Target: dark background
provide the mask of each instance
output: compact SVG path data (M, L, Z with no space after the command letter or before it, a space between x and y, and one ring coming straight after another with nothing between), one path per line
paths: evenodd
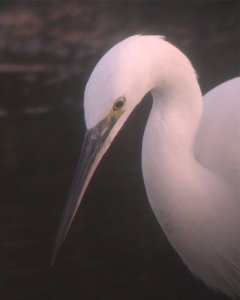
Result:
M0 222L0 300L78 299L89 300L93 299L106 300L118 299L223 300L228 298L217 294L193 277L168 243L150 209L143 185L140 162L142 134L150 107L150 101L144 101L137 109L117 138L98 169L85 196L69 235L58 256L54 266L49 266L54 236L80 151L84 129L82 105L84 87L93 67L107 49L127 36L138 33L163 35L188 55L198 73L201 87L204 93L221 82L239 75L239 1L223 1L80 1L0 1L0 8Z

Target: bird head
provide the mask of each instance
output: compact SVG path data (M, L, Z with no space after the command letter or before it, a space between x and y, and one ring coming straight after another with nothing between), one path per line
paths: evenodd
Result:
M79 161L73 181L56 240L53 255L53 260L59 248L64 241L85 191L92 176L102 157L132 111L154 84L154 82L149 80L149 62L152 62L149 58L148 38L159 43L160 37L149 37L133 36L121 42L113 47L103 56L94 69L87 83L84 96L84 111L86 127L86 131ZM143 59L147 56L147 60Z

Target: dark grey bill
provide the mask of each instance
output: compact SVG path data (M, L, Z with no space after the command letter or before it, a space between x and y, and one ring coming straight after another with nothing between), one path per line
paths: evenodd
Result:
M70 189L69 195L66 204L55 240L51 262L51 265L53 265L55 258L60 247L63 243L67 235L82 198L90 180L93 174L105 151L101 151L103 147L112 128L117 120L114 116L110 117L107 117L104 119L93 128L87 131L85 135L81 153L80 157L75 173Z

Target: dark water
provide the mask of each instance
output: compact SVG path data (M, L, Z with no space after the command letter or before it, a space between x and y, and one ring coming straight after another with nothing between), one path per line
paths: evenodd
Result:
M149 97L141 104L113 144L96 173L88 190L69 235L57 258L55 265L51 268L49 264L54 236L71 181L81 146L84 129L82 105L84 86L93 67L102 54L117 41L136 33L164 35L188 55L198 72L201 86L204 92L239 73L239 1L157 1L153 2L135 1L62 2L52 1L0 1L0 8L0 171L0 300L10 300L101 299L105 300L118 299L222 300L227 298L211 291L189 273L165 238L149 206L144 190L140 162L142 133L150 107Z

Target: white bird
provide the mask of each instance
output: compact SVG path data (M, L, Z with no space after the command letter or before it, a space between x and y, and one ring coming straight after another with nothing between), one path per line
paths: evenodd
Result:
M95 67L86 86L84 100L85 119L87 130L80 159L70 192L69 198L55 244L53 259L64 240L89 182L99 162L120 129L135 107L139 104L146 93L151 91L153 103L144 134L142 149L142 169L146 191L150 204L157 219L169 240L191 272L204 281L207 285L232 297L240 296L240 196L239 192L240 166L240 77L228 81L210 91L203 99L195 71L187 57L179 50L159 36L145 36L137 35L126 39L116 45L105 54Z

